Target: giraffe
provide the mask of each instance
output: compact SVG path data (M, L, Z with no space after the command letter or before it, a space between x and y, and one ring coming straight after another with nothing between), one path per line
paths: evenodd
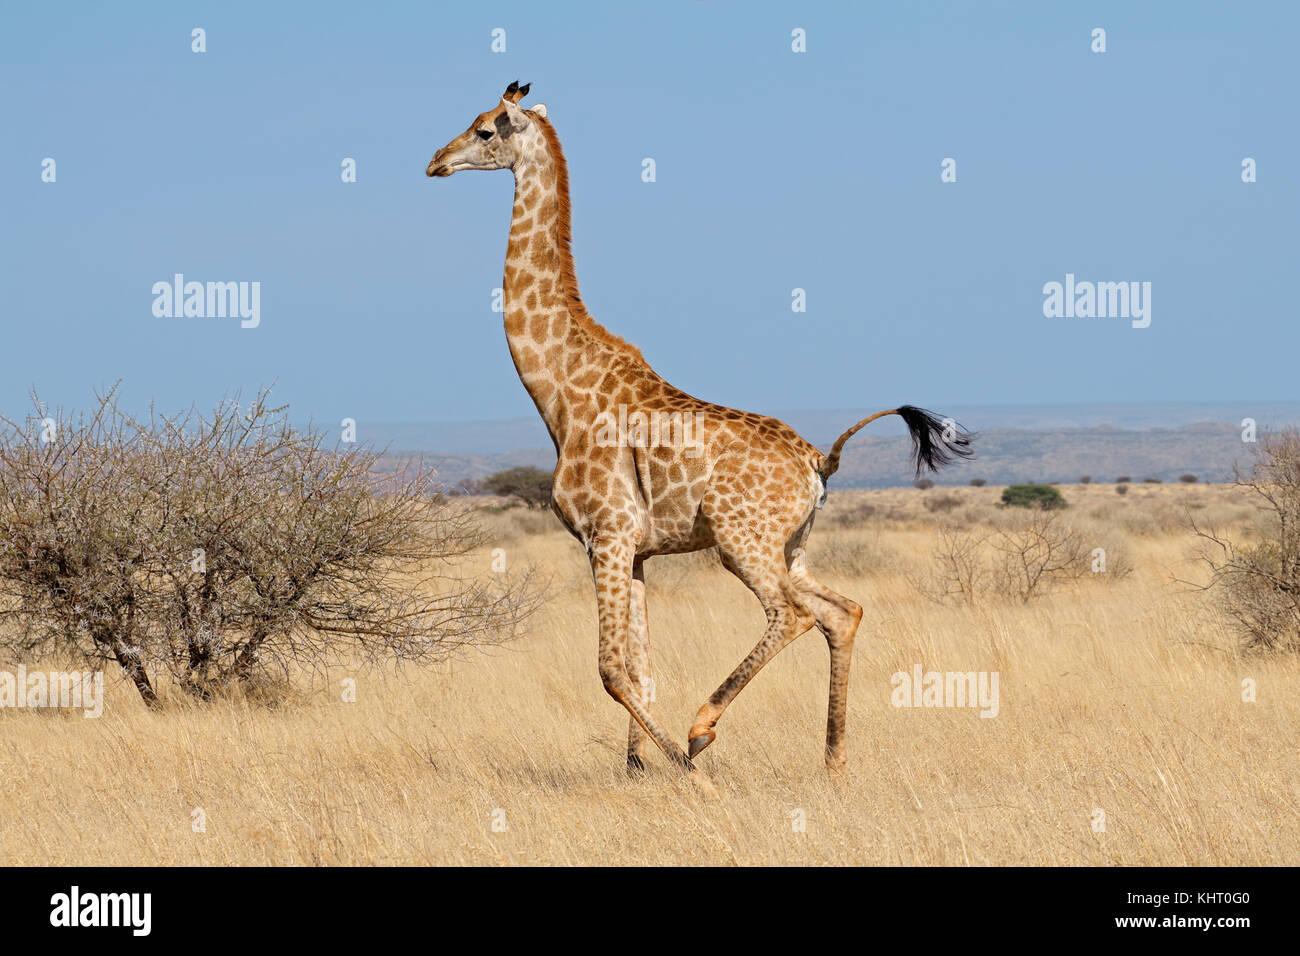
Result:
M598 671L605 691L630 713L626 763L629 774L644 771L643 749L647 737L682 771L693 772L700 753L716 739L716 725L731 701L781 649L815 626L824 634L831 658L824 761L832 772L845 768L847 691L852 650L863 607L816 581L805 563L805 545L846 441L867 424L886 415L900 415L911 434L916 475L970 455L969 436L934 414L910 405L879 411L848 428L824 454L780 420L704 402L674 387L653 371L638 348L600 326L589 314L579 292L571 249L570 200L566 160L544 104L520 106L530 86L510 83L498 104L478 116L466 131L437 151L425 169L428 177L446 177L462 170L512 169L516 187L504 269L505 331L513 362L555 445L557 459L552 496L553 511L587 551L595 589L598 615ZM767 624L758 644L699 708L684 751L650 711L651 668L644 566L650 556L694 551L716 547L724 567L746 585L761 603Z

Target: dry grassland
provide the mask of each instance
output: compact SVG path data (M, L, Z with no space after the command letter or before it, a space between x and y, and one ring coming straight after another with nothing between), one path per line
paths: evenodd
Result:
M1300 659L1242 655L1212 599L1176 579L1204 580L1183 511L1243 533L1252 511L1231 487L1136 486L1123 498L1109 485L1063 487L1069 520L1133 570L1072 580L1025 603L992 593L971 606L938 604L912 583L932 569L938 521L985 529L1009 520L992 488L833 492L810 546L810 566L830 585L864 604L851 684L849 771L838 783L826 778L822 758L828 665L825 642L815 630L788 648L736 699L700 762L722 795L712 803L679 779L657 751L639 780L623 773L626 714L603 693L597 673L594 601L582 551L548 515L513 510L485 516L511 567L538 566L550 577L550 599L522 640L432 669L357 673L341 667L276 706L237 700L199 707L175 701L152 713L111 674L101 719L64 712L0 711L0 860L8 864L1290 864L1300 863L1300 766L1297 743ZM657 714L683 739L698 706L759 639L764 620L754 597L706 555L653 560L648 566ZM923 670L999 672L999 714L985 720L972 708L897 708L891 705L891 674ZM357 701L342 701L341 680L356 676ZM466 572L490 573L486 550ZM1255 682L1256 702L1243 702L1244 679Z

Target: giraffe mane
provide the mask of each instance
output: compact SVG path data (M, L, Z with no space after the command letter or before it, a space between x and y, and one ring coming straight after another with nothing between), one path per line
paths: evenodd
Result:
M530 113L531 118L536 122L546 138L556 167L558 204L557 227L559 231L558 244L562 258L561 277L570 313L573 317L593 338L644 364L645 360L639 348L599 324L588 312L580 294L571 247L571 210L567 164L558 136L548 120L535 113Z

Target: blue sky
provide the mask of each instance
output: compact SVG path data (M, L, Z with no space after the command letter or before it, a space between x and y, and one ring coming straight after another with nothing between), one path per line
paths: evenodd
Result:
M426 180L426 161L517 78L534 84L528 103L545 102L569 156L574 204L574 247L585 300L598 321L639 344L661 375L700 397L761 411L882 406L1297 399L1296 232L1300 211L1292 165L1300 150L1296 119L1298 5L1153 3L745 4L687 1L658 4L8 4L0 15L0 250L7 310L0 412L21 413L32 385L49 404L82 407L95 389L121 379L128 405L210 405L226 392L276 381L276 397L317 421L504 419L534 414L510 362L491 290L500 285L513 182L505 171ZM1043 317L1043 285L1069 273L1086 280L1151 282L1152 323ZM179 272L196 281L260 281L262 322L154 317L152 285ZM343 157L357 160L357 183L339 181ZM956 159L957 183L940 182L941 160ZM1257 160L1258 182L1241 182L1242 158ZM206 30L207 53L191 53L192 28ZM807 53L791 52L791 29L806 30ZM1107 53L1090 51L1094 27L1106 29ZM807 313L791 312L793 288L806 289ZM506 53L491 52L492 29L506 29ZM43 158L56 159L57 182L41 182ZM641 182L642 158L655 159L657 181Z

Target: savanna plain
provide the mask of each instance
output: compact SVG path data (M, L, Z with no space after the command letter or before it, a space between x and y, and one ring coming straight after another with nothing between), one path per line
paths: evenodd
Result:
M517 641L467 652L437 666L355 670L344 661L322 674L302 675L271 699L240 697L197 705L173 693L152 711L110 670L100 719L72 711L0 710L0 859L9 864L169 865L564 864L1276 865L1300 863L1300 768L1297 740L1300 658L1245 650L1214 596L1190 520L1249 538L1255 509L1230 485L1133 485L1126 495L1099 483L1060 487L1069 507L1053 514L1086 561L1026 587L1007 576L1007 546L1030 512L999 506L999 487L832 491L812 535L807 563L816 575L865 607L853 657L847 773L829 778L822 757L828 673L826 641L814 629L779 654L732 704L698 763L719 791L713 800L685 781L651 745L643 776L625 773L626 712L605 695L597 673L595 605L584 552L549 513L499 505L482 508L489 544L463 563L460 574L491 575L494 561L541 572L547 598ZM696 710L758 640L765 620L756 599L708 553L651 559L647 566L655 713L683 742ZM892 676L921 670L998 673L997 716L969 707L896 707Z

